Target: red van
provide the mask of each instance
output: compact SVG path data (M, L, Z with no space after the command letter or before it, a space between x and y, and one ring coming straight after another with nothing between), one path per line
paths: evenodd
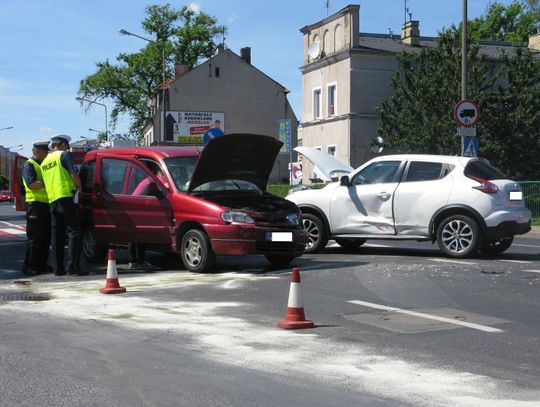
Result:
M106 244L141 243L166 246L179 254L186 268L191 271L202 272L212 267L216 255L235 254L239 255L262 254L274 265L284 266L303 253L308 238L300 223L300 212L294 203L265 192L267 181L282 143L272 137L242 134L232 134L213 139L205 147L169 146L117 148L88 151L80 170L83 189L80 199L81 218L83 225L83 255L89 260L103 259Z

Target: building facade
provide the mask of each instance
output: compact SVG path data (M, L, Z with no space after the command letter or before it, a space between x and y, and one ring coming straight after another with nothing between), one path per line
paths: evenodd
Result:
M371 150L372 143L377 136L378 118L375 110L390 95L392 79L400 68L396 56L399 52L420 52L423 48L436 46L436 37L420 37L419 21L407 21L402 27L401 35L364 33L360 33L360 5L350 5L318 22L300 29L304 41L302 73L302 93L301 136L298 143L330 153L355 168L376 155ZM516 45L508 42L478 41L482 52L495 62L502 49L510 50ZM303 161L304 181L317 179L317 174L311 163ZM529 48L537 51L540 47L540 34L529 38Z
M283 86L259 70L251 64L251 52L249 48L243 48L240 56L228 49L219 48L213 57L191 70L181 65L176 67L175 78L165 81L165 87L158 90L155 96L157 105L152 126L146 126L144 130L144 143L151 144L159 141L161 133L162 109L165 108L165 143L190 143L199 144L204 134L214 127L225 134L246 133L264 135L278 138L278 120L288 119L290 123L290 134L292 147L296 146L296 138L298 121L287 99L288 90ZM269 182L289 182L289 167L290 153L284 152L279 154ZM161 102L164 95L164 103Z

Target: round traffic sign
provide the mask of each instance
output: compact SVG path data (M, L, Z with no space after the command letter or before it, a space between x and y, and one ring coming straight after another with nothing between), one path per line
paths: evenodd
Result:
M480 118L480 112L478 104L471 100L467 99L464 99L455 104L454 109L454 118L458 124L464 127L474 127L478 122Z

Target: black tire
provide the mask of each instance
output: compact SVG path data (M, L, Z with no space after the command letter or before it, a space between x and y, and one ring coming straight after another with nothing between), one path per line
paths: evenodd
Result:
M482 253L490 255L496 255L501 253L505 251L512 245L513 241L513 236L501 239L497 241L485 241L480 249Z
M309 241L306 245L304 253L317 253L322 251L326 246L328 239L325 226L322 220L318 216L311 214L307 213L302 215L302 225L304 229L308 234Z
M83 231L81 246L81 251L83 256L88 262L93 263L100 263L106 261L107 251L107 245L101 243L97 243L92 228L88 228Z
M182 261L188 271L202 273L210 270L214 264L215 260L215 255L211 247L210 241L207 235L199 229L191 229L182 238L180 254Z
M479 227L476 221L469 217L464 215L455 215L447 217L438 225L436 237L440 250L448 257L455 258L466 258L475 254L482 243L482 238Z
M283 266L287 266L292 262L295 257L294 255L286 255L270 254L266 254L265 256L268 261L274 266L278 267Z
M352 250L356 249L364 244L367 240L363 239L341 238L337 239L335 239L336 243L346 250Z

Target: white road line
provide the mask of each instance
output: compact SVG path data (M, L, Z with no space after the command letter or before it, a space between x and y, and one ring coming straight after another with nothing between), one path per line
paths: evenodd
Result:
M527 247L540 249L540 246L538 245L532 245L516 244L512 244L512 247Z
M1 232L4 232L10 234L19 235L23 235L27 233L23 230L19 229L8 228L6 229L0 229Z
M540 270L522 270L525 272L540 273Z
M475 262L471 262L456 260L445 259L431 258L432 259L427 259L429 260L437 262L451 263L467 265L473 265L477 264Z
M532 263L530 261L514 260L508 260L502 259L498 261L504 262L515 263L524 264L528 264Z
M350 303L372 308L389 311L400 313L422 318L434 320L451 324L458 325L482 331L491 333L495 333L504 332L504 330L478 324L467 322L457 320L423 313L388 306L367 302L355 300L347 301Z
M2 223L11 227L20 228L18 229L23 228L24 228L24 226L11 223L3 221L0 221L0 223Z

